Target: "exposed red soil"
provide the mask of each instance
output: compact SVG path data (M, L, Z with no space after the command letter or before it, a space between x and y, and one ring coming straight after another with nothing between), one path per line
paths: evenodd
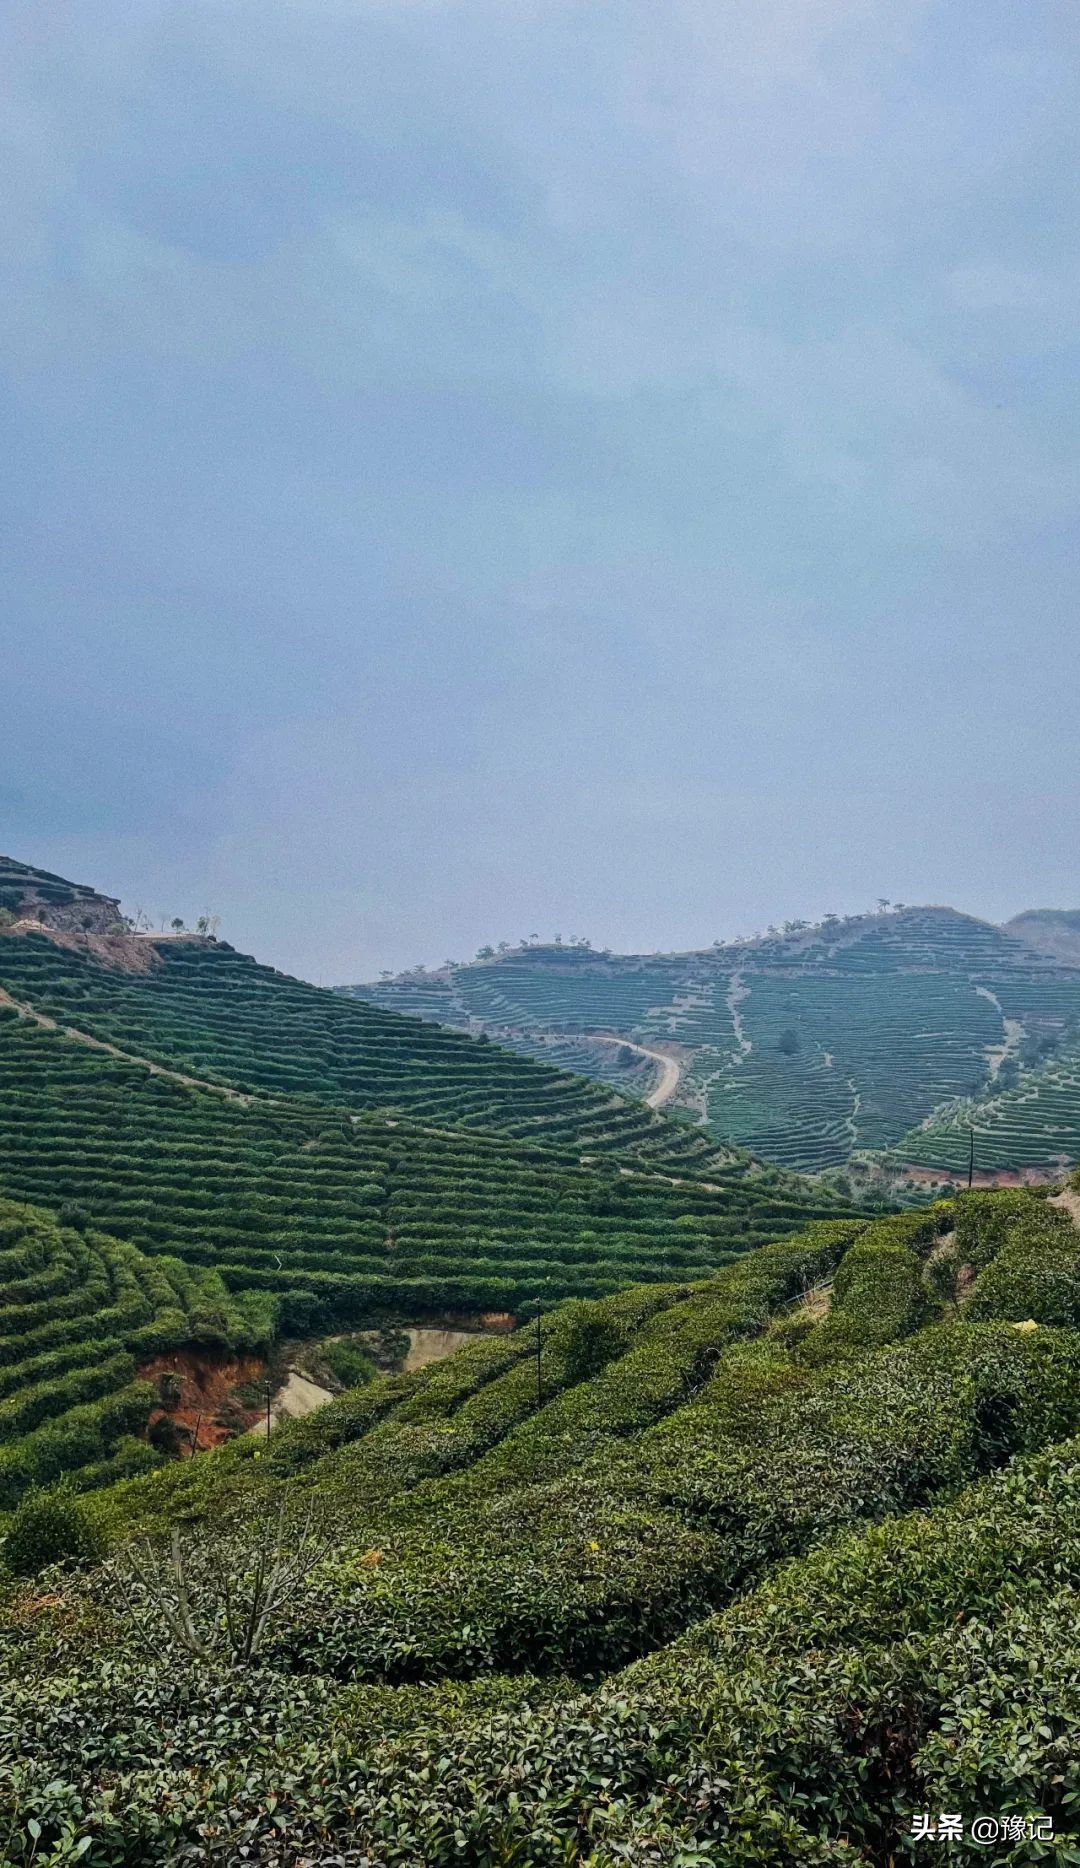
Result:
M235 1400L235 1390L248 1384L261 1385L265 1380L266 1362L255 1354L236 1357L216 1356L209 1352L178 1351L153 1358L138 1369L138 1378L156 1383L162 1374L176 1377L179 1387L179 1401L173 1406L156 1405L150 1412L147 1428L167 1415L181 1431L180 1457L190 1457L192 1453L219 1445L257 1423L263 1415L263 1406L241 1410ZM234 1417L235 1425L218 1418L226 1407Z

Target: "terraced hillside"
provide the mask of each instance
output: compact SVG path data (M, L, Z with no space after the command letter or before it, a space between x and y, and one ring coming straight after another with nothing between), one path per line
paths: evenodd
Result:
M1080 965L1080 910L1028 910L1012 918L1005 926L1005 931L1034 950L1070 965Z
M84 885L74 884L55 874L0 856L0 919L6 922L47 922L55 928L76 928L85 933L104 933L120 926L122 919L118 901L104 896Z
M516 1311L537 1298L596 1297L638 1281L698 1280L764 1239L778 1238L839 1205L595 1085L462 1036L361 1006L284 978L214 942L110 939L106 958L68 927L58 940L35 923L0 932L0 1195L49 1210L30 1243L13 1238L9 1300L0 1329L0 1378L38 1389L44 1465L29 1455L9 1480L15 1490L61 1465L91 1485L146 1424L147 1394L129 1390L139 1356L160 1324L173 1348L183 1342L229 1348L398 1320ZM98 1432L81 1409L91 1400L120 1408L124 1430ZM0 1506L6 1485L0 1394Z
M100 1484L159 1463L142 1435L155 1397L153 1388L136 1377L142 1362L183 1345L232 1350L265 1347L273 1329L273 1302L261 1291L230 1294L216 1270L165 1256L149 1256L132 1244L89 1229L61 1225L44 1210L0 1200L0 1510L10 1509L27 1490L77 1472L82 1485Z
M1080 1157L1080 1099L1070 1095L1067 1060L1060 1081L1040 1068L1047 1059L1068 1058L1080 1032L1080 967L1026 946L1009 932L944 908L912 908L799 929L788 935L682 955L618 956L580 948L523 947L474 963L343 990L374 1005L399 1008L462 1030L482 1031L541 1057L573 1051L576 1066L608 1083L627 1068L638 1091L646 1095L661 1066L633 1053L620 1057L618 1036L665 1054L679 1067L678 1088L664 1107L684 1111L717 1137L804 1172L842 1168L851 1157L888 1151L900 1162L911 1131L947 1105L1018 1090L1029 1102L1048 1092L1047 1122L999 1126L1002 1167L1048 1166ZM959 1164L946 1149L932 1164L953 1172ZM929 1161L920 1142L911 1160Z
M1080 1235L1065 1204L1005 1191L872 1222L822 1223L749 1255L695 1288L652 1285L556 1309L535 1329L474 1346L412 1377L380 1380L262 1442L244 1442L74 1500L29 1500L10 1521L3 1553L16 1572L0 1602L5 1716L0 1721L0 1820L12 1864L78 1858L93 1868L211 1862L608 1868L608 1864L912 1864L926 1859L917 1818L959 1811L951 1861L1076 1861L1080 1800L1075 1683L1080 1679ZM990 1853L969 1826L988 1816L1010 1824ZM76 1569L33 1572L66 1552Z
M930 1118L901 1138L894 1151L895 1160L934 1173L961 1177L971 1164L972 1139L976 1174L1007 1176L1026 1173L1037 1178L1050 1178L1077 1157L1080 1120L1080 1036L1071 1030L1066 1042L1053 1048L1043 1061L1021 1072L1009 1088L996 1095L959 1099L936 1110Z
M638 1102L562 1070L417 1019L393 1015L281 975L217 941L129 938L126 951L140 964L126 968L38 933L9 933L0 939L0 985L11 999L102 1042L209 1082L249 1092L347 1107L351 1112L386 1110L443 1126L465 1128L598 1155L614 1153L665 1170L707 1173L724 1164L725 1152L691 1125L673 1125Z

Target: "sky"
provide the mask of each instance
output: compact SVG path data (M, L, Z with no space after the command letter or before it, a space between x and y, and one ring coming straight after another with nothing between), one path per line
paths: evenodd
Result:
M483 942L559 932L629 951L695 947L785 918L860 910L882 895L1003 918L1028 906L1080 905L1080 525L1080 38L1076 0L280 0L7 0L0 26L0 718L0 850L99 886L156 919L213 910L232 944L323 984L469 955Z

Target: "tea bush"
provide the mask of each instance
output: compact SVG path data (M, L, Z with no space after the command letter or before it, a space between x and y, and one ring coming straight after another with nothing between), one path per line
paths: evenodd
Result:
M108 1563L68 1583L63 1600L9 1604L1 1660L0 1811L13 1864L30 1863L35 1845L82 1850L92 1868L190 1862L457 1864L737 1863L917 1863L911 1818L925 1809L1048 1813L1056 1824L1055 1861L1073 1860L1080 1701L1074 1588L1080 1571L1080 1330L979 1317L897 1273L897 1252L922 1265L955 1216L947 1210L816 1229L726 1267L704 1286L637 1289L591 1308L569 1302L541 1318L541 1391L537 1405L534 1324L407 1377L380 1378L260 1447L241 1446L86 1497L91 1523L114 1543L164 1524L242 1567L247 1534L283 1495L334 1523L333 1550L286 1604L258 1666L245 1671L193 1662L162 1632L148 1654L126 1616ZM813 1307L793 1331L791 1305L830 1280L875 1340L860 1345ZM625 1332L627 1346L592 1377L573 1380L581 1318ZM1036 1859L1027 1842L995 1858L1015 1865ZM928 1319L912 1330L909 1300L916 1289ZM979 1283L1015 1246L1011 1227ZM1054 1219L1042 1235L1052 1256L1062 1244ZM963 1842L956 1859L984 1860Z

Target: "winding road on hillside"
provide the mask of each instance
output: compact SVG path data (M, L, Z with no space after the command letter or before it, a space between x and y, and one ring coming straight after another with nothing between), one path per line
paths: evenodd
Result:
M589 1041L620 1045L659 1064L661 1068L661 1078L643 1099L651 1108L659 1108L671 1100L679 1085L681 1070L678 1061L665 1053L655 1050L616 1034L604 1034L588 1033Z

